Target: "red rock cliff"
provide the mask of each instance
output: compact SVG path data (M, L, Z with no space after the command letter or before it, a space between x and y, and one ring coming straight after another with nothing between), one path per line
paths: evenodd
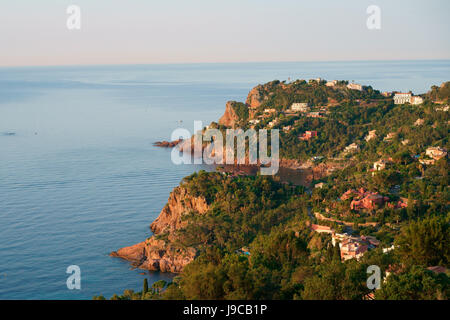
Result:
M176 187L171 193L167 203L156 220L150 225L154 235L142 242L128 247L125 247L111 253L111 256L122 258L131 262L135 267L154 271L171 272L176 273L181 272L186 265L195 259L197 253L195 248L188 248L175 245L172 241L176 238L175 231L184 227L187 222L182 220L182 216L189 213L205 214L209 208L204 197L192 197L184 187ZM161 238L156 236L167 233L167 237Z
M239 120L239 118L235 112L233 106L234 101L228 101L226 104L226 109L224 115L220 118L218 123L225 126L230 127L234 127L235 125Z
M249 93L247 97L246 104L248 106L251 108L257 108L261 105L263 101L262 99L261 92L262 87L263 86L259 85L255 87L249 92Z

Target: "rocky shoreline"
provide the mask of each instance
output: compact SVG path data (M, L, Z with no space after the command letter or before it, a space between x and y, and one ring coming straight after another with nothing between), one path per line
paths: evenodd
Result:
M166 141L158 141L153 143L153 145L157 147L172 148L176 146L184 140L181 139L177 139L179 140L171 141L172 142Z
M204 197L192 197L184 187L176 187L171 193L167 203L150 227L153 232L153 236L140 243L111 252L110 256L115 257L119 257L131 262L133 267L154 271L178 273L197 256L197 249L192 247L185 247L175 244L176 236L176 231L183 228L187 223L182 219L183 215L192 213L199 214L204 214L210 209Z

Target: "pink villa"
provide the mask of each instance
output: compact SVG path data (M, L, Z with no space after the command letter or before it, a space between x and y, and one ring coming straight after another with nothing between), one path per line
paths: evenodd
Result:
M364 254L364 253L368 251L369 247L368 245L364 244L361 243L361 242L350 239L345 239L340 245L340 249L341 257L344 261L349 259L356 258L358 261Z
M353 199L350 204L350 208L353 210L361 210L365 209L372 210L380 207L384 205L389 199L389 198L381 195L376 192L365 191L364 188L360 188L358 191L351 189L347 191L341 196L341 200L347 200L353 196Z
M308 140L312 138L313 137L317 137L317 131L306 131L303 135L299 137L302 140Z

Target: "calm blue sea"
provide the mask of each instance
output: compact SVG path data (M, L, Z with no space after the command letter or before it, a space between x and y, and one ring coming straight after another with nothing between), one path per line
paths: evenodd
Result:
M93 295L102 294L108 297L127 288L140 290L145 276L151 283L159 279L170 279L170 275L131 269L127 262L107 256L110 251L139 242L151 235L149 224L155 219L166 202L170 192L184 177L201 167L175 166L170 162L170 150L153 147L153 141L170 139L171 132L179 126L192 130L194 120L203 120L205 124L218 119L223 112L227 100L244 100L249 90L257 84L277 79L317 78L354 80L381 90L411 90L415 93L425 93L430 86L450 79L450 61L393 61L386 62L254 63L120 66L0 68L0 299L91 299ZM77 264L81 269L81 290L68 290L66 286L66 267Z

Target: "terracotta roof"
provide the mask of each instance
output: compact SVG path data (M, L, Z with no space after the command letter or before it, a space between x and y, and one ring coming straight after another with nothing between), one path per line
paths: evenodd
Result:
M433 267L428 267L427 269L437 274L444 273L446 273L447 269L445 267L441 266L431 266Z

